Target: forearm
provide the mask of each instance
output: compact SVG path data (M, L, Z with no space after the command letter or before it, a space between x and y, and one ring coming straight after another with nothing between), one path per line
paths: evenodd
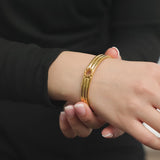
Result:
M87 66L91 60L94 56L95 55L82 53L65 51L61 53L57 58L51 65L48 72L48 93L51 98L57 100L66 100L74 103L80 100L81 81L82 81L84 71Z
M42 48L35 44L27 44L19 42L8 40L3 39L5 38L0 37L0 74L1 72L0 81L0 100L5 99L15 101L21 101L29 103L40 104L42 104L46 106L53 106L52 103L49 98L47 92L48 69L50 65L58 56L63 50L64 49L46 48Z

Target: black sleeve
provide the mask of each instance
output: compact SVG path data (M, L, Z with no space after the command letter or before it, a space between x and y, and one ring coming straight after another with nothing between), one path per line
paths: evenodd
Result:
M127 0L113 0L111 13L112 15L111 20L112 25L111 29L112 39L112 45L113 45L117 46L120 50L123 59L131 60L152 61L157 62L158 58L160 55L160 11L159 7L160 5L160 1L158 0L135 0L131 1Z
M6 99L16 101L25 101L31 103L41 104L45 104L47 106L52 106L53 102L54 101L51 101L48 95L47 83L48 79L48 70L50 65L57 57L63 50L59 49L41 48L36 45L32 44L25 44L17 42L13 42L0 38L0 75L1 73L0 80L0 99Z

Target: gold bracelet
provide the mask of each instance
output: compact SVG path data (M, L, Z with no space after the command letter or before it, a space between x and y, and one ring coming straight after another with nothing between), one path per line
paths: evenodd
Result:
M87 103L89 105L88 95L89 91L89 88L91 80L93 77L95 71L100 64L104 59L111 58L111 56L100 54L100 55L94 57L89 64L85 70L83 77L81 88L81 101Z

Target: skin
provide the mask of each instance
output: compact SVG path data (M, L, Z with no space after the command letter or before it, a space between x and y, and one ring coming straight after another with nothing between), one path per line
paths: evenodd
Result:
M160 114L155 108L160 109L160 67L158 64L151 62L129 61L114 59L109 58L104 60L99 66L93 76L89 91L89 98L90 106L96 115L102 119L107 123L129 134L135 138L142 143L152 148L156 149L160 149L160 139L158 138L143 126L142 122L146 123L159 132L160 132ZM72 105L81 100L80 99L81 83L84 71L88 64L93 59L94 55L77 52L73 52L65 51L60 54L57 58L51 65L48 72L48 93L51 98L57 100L64 100L69 101Z
M93 129L97 129L101 127L105 124L105 121L101 119L93 113L89 106L86 104L82 102L79 102L74 105L68 102L67 101L68 105L66 104L64 108L64 111L60 113L59 123L62 133L68 138L73 138L77 136L81 137L85 137L89 136ZM103 129L102 132L103 137L108 138L116 138L123 134L124 132L117 128L110 125L109 126ZM117 48L114 47L109 49L105 52L105 55L108 55L112 57L113 58L121 59L119 52Z

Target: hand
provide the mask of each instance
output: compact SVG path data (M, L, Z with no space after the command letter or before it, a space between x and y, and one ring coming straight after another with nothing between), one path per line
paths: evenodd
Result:
M84 137L85 137L89 136L92 131L92 129L96 129L102 127L105 123L105 121L95 115L89 107L88 105L82 102L79 102L74 105L72 105L68 102L69 105L66 104L64 111L65 112L61 112L59 121L61 130L64 135L69 138L73 138L77 136ZM115 138L123 134L124 132L117 128L110 125L108 127L104 128L102 132L104 137L107 138ZM105 53L106 55L110 55L113 58L121 59L119 52L115 47L108 49Z
M160 114L155 108L160 109L160 67L158 64L150 62L139 62L119 61L115 59L107 59L106 62L102 63L98 68L95 73L90 86L89 94L90 106L97 115L103 118L103 120L116 127L128 133L134 137L142 143L152 148L156 149L160 149L160 139L158 138L143 126L142 122L145 122L157 131L160 132Z
M67 105L64 110L64 111L60 113L60 118L59 122L60 124L60 128L62 132L65 136L69 138L73 138L77 136L81 137L85 137L89 136L93 129L96 129L102 127L105 123L106 122L99 117L94 114L87 104L82 102L79 102L74 105ZM107 138L115 138L123 134L124 132L117 128L110 125L108 127L104 128L102 132L104 137Z

